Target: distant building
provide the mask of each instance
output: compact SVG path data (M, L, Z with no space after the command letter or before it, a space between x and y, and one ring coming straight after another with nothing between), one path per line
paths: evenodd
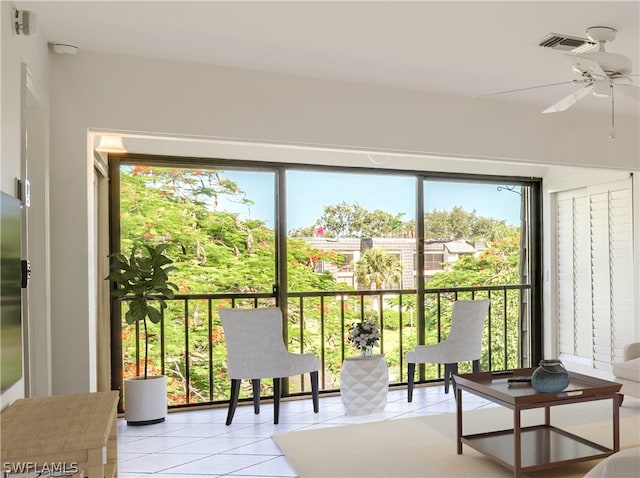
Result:
M403 268L401 288L414 288L416 284L416 240L412 238L342 238L308 237L303 239L311 246L318 249L339 252L345 259L341 266L330 262L320 261L316 266L317 272L329 272L340 282L356 287L353 270L353 266L367 248L379 248L394 256L403 264ZM426 241L425 248L424 273L427 281L435 274L446 270L447 266L453 264L465 255L477 255L488 247L485 241L480 241L475 247L463 240L434 239Z

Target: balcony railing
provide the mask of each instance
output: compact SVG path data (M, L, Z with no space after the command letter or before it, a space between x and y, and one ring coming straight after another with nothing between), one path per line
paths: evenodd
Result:
M321 359L320 393L339 391L340 368L344 358L358 353L349 345L347 325L367 317L377 319L381 330L381 341L373 353L383 353L389 365L389 386L402 386L407 381L404 354L418 344L433 344L444 340L450 326L450 310L454 300L490 298L490 308L483 339L482 370L498 370L530 365L528 359L527 333L530 314L527 307L530 285L507 285L502 286L426 289L423 303L418 305L416 290L330 291L289 293L285 314L287 326L284 330L284 339L290 351L302 353L313 352ZM167 375L169 407L222 403L228 402L229 382L226 376L226 347L217 309L229 307L248 308L277 305L273 294L194 294L176 296L169 301L160 323L149 327L149 355L148 362L150 373ZM144 339L141 328L122 323L123 355L123 374L125 378L140 375L143 364ZM310 394L310 385L301 377L291 377L283 387L283 395ZM428 382L442 379L443 367L429 364L420 367L416 382ZM262 396L272 396L271 380L263 380ZM250 398L250 386L248 382L240 397ZM460 372L471 371L470 364L461 364ZM418 307L423 307L424 314L419 314Z

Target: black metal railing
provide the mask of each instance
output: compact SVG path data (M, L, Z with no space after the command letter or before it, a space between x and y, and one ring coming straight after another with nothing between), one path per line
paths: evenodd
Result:
M528 346L524 339L530 316L528 309L530 285L505 285L497 286L426 289L422 303L418 302L416 290L326 291L289 293L287 306L283 309L287 325L284 329L284 339L290 351L302 353L313 352L321 359L320 392L333 392L339 390L339 371L344 358L357 353L349 344L347 327L351 322L370 317L378 321L381 331L381 341L373 353L383 353L389 365L390 386L406 385L406 368L403 355L417 344L437 343L445 339L450 322L450 308L455 300L490 298L490 308L483 339L482 370L497 370L527 366ZM270 293L257 294L200 294L178 295L169 300L161 322L150 327L148 333L150 348L148 362L150 370L167 376L170 407L222 403L228 400L229 381L226 376L226 349L217 309L229 307L248 308L277 305L275 295ZM144 339L138 326L129 326L123 322L123 369L125 378L141 374ZM283 395L310 394L310 385L301 377L291 377L283 387ZM436 364L419 367L417 382L441 380L443 370ZM264 381L262 393L265 397L272 393L270 381ZM461 364L461 373L471 368L471 364ZM249 386L241 395L246 398L250 396Z

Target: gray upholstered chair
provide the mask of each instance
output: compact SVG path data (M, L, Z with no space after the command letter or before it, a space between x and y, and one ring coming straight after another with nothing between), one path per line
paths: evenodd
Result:
M268 308L242 309L221 309L219 312L224 331L227 351L227 373L231 381L231 390L226 425L231 424L237 406L241 379L248 379L252 380L254 412L258 415L260 406L260 378L273 378L274 406L274 425L279 423L279 406L281 391L281 378L310 372L314 413L318 412L319 403L318 380L319 360L313 353L301 354L290 353L286 348L282 336L283 317L279 308L271 307Z
M453 306L450 331L444 342L432 345L418 345L411 351L406 353L406 360L408 368L408 401L412 402L415 368L416 363L431 363L444 364L444 383L445 393L449 392L449 383L451 376L458 372L458 362L473 361L473 371L478 372L482 349L482 336L485 322L490 302L488 298L483 300L456 301Z

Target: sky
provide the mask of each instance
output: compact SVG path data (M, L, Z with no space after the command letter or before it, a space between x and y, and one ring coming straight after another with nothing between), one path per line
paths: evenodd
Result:
M409 220L415 217L414 193L415 189L415 178L406 176L314 172L288 170L287 175L287 230L311 226L323 215L325 205L334 205L344 201L350 204L357 202L368 210L380 209L393 214L404 213L404 219ZM520 195L510 191L497 189L500 184L478 184L429 181L424 185L425 213L434 210L449 210L458 205L470 212L475 210L477 215L505 220L508 225L520 225ZM227 171L222 175L236 181L239 186L255 204L249 208L221 200L220 207L239 214L244 218L250 217L264 220L269 226L273 226L274 208L274 174L269 172L251 172Z

